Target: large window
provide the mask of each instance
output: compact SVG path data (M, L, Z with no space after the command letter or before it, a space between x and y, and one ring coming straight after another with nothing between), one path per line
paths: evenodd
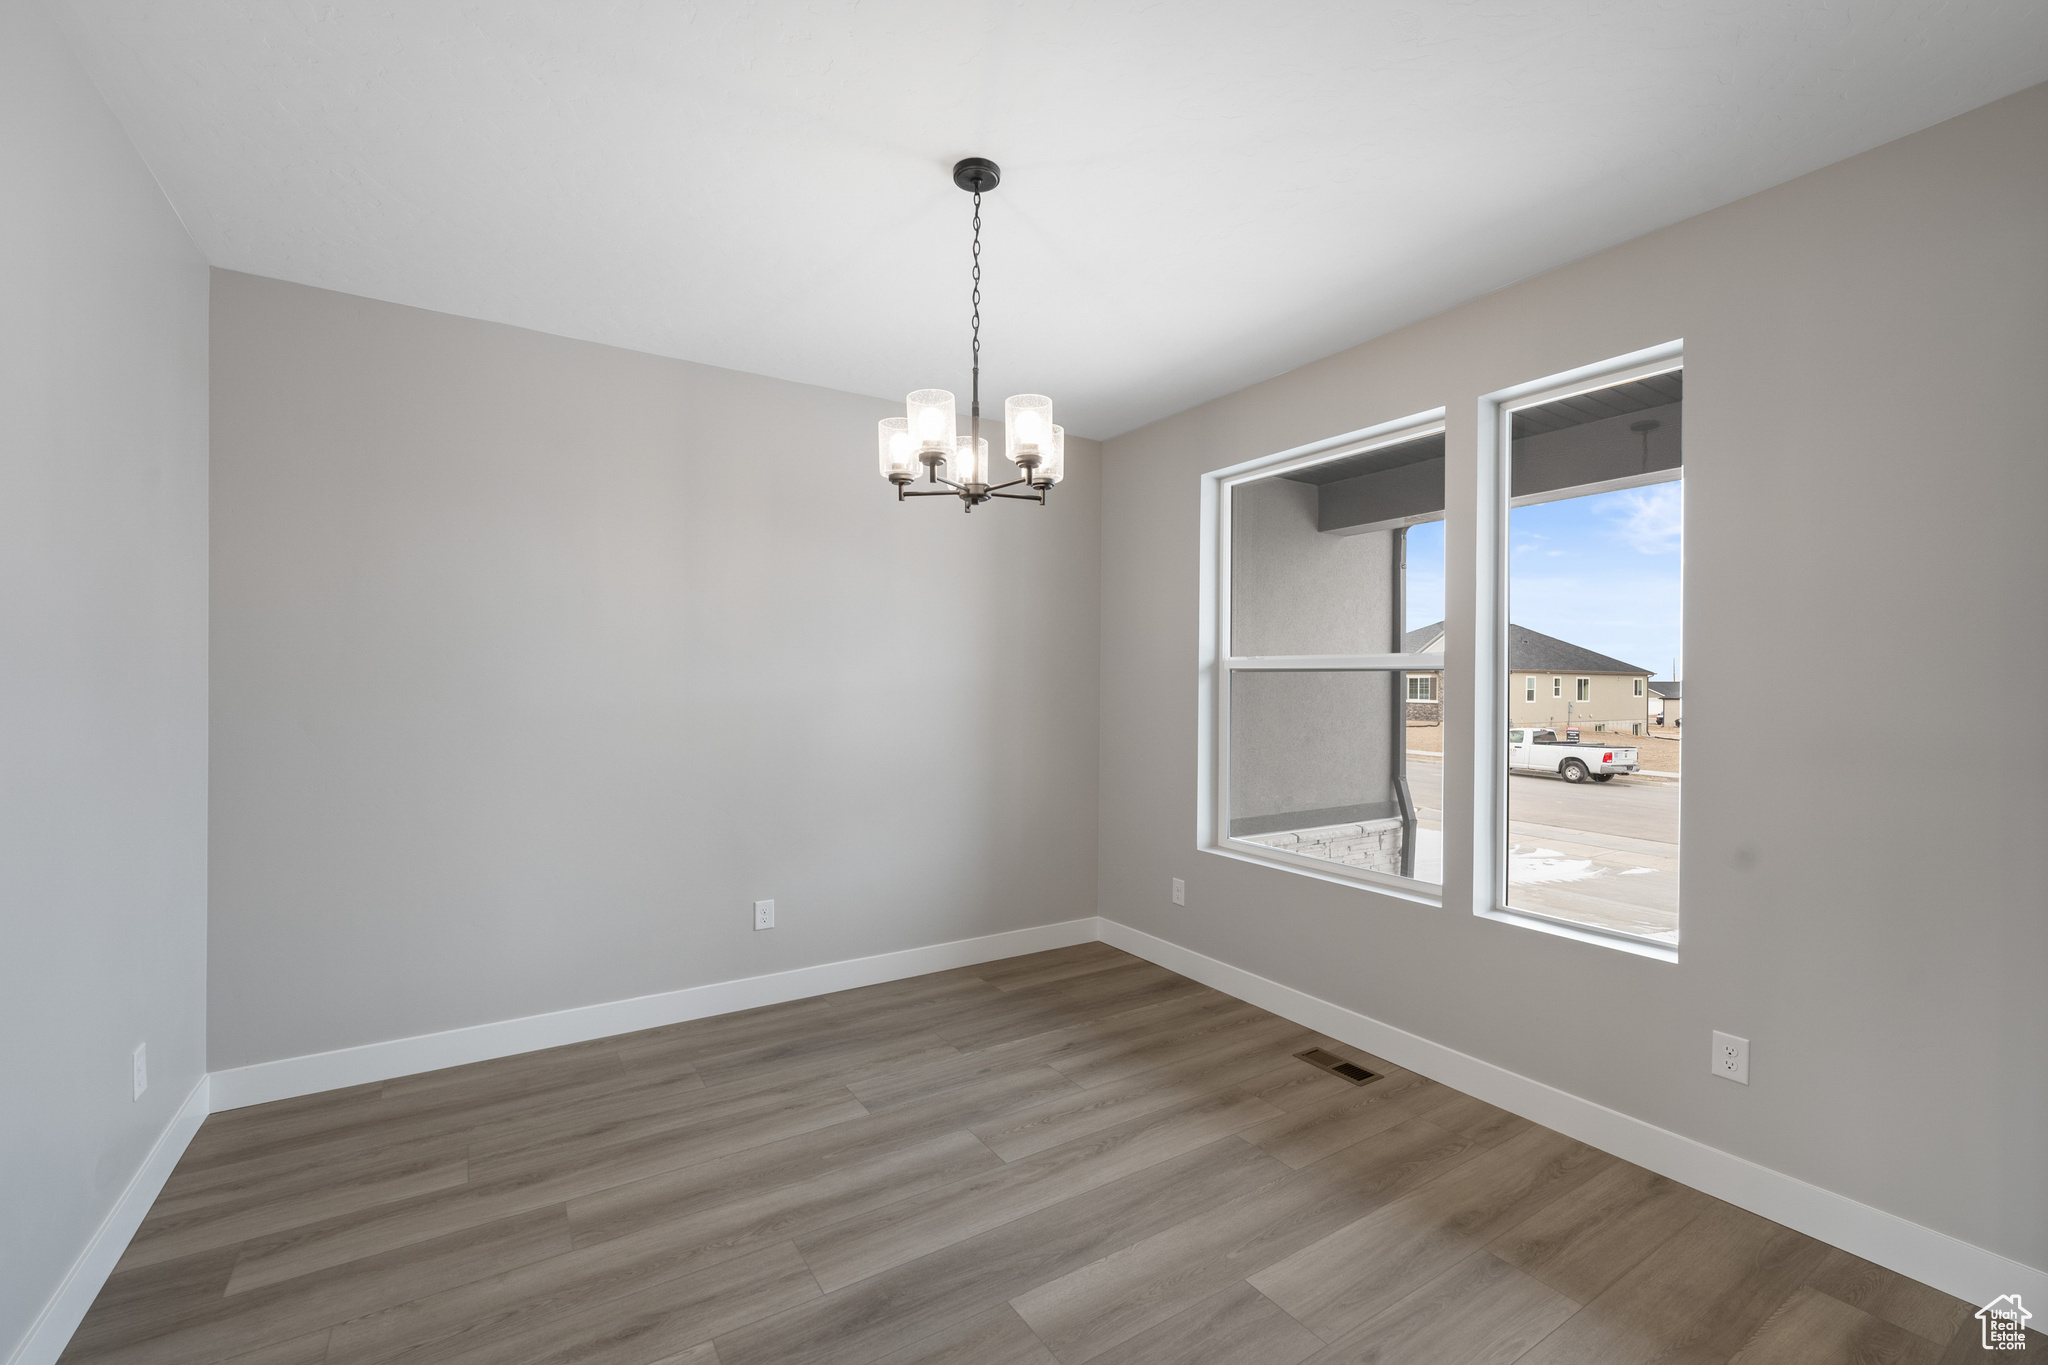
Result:
M1478 916L1657 958L1674 959L1679 935L1681 569L1683 545L1682 364L1678 342L1489 394L1444 396L1478 403L1482 420L1465 448L1446 447L1442 410L1204 474L1197 838L1201 850L1433 903L1457 902ZM1446 580L1446 537L1464 559Z
M1435 703L1443 655L1431 647L1442 636L1444 446L1441 425L1430 423L1220 480L1217 506L1219 649L1214 842L1218 850L1370 884L1431 891L1442 881L1442 722Z
M1675 740L1643 737L1648 715L1644 681L1681 656L1681 573L1683 538L1682 372L1675 361L1503 404L1506 594L1502 688L1515 669L1556 668L1548 705L1503 706L1505 909L1605 935L1671 946L1678 941L1680 746Z

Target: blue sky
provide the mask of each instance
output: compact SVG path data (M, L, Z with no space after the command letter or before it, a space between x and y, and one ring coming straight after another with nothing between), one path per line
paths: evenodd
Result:
M1445 523L1440 520L1411 526L1407 535L1406 629L1415 629L1444 619L1444 541Z
M1517 623L1650 670L1655 677L1671 677L1672 659L1680 654L1682 482L1672 482L1511 509L1509 529L1510 618ZM1411 527L1408 543L1408 628L1443 619L1443 522Z

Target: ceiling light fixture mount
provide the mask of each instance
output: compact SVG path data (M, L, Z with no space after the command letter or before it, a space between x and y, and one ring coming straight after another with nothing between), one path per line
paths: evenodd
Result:
M899 501L909 497L958 496L966 512L994 497L1045 503L1047 491L1064 477L1064 431L1052 422L1052 402L1041 394L1012 395L1005 403L1005 454L1023 472L1019 478L1000 484L990 484L987 442L980 434L981 195L1000 184L1000 168L987 158L967 157L954 165L951 177L958 188L973 194L972 243L972 383L969 434L963 439L958 436L954 394L942 389L922 389L907 395L905 416L885 418L877 424L881 474L896 486ZM945 486L912 491L921 468L930 484ZM1009 493L1000 490L1028 485L1030 493Z

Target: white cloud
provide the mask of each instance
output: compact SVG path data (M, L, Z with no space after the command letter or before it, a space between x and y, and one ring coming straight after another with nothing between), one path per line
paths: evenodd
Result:
M1640 554L1657 555L1677 552L1681 544L1683 517L1682 483L1672 482L1619 493L1602 511L1614 519L1612 534L1623 543Z

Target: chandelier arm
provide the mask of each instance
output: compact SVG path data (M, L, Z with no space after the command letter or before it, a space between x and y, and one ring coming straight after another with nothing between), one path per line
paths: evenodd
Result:
M990 491L997 489L1012 487L1029 482L1029 475L1011 480L1001 484L992 485Z
M986 496L1017 500L1033 501L1043 505L1045 501L1042 493L1034 495L1001 493L991 492Z

